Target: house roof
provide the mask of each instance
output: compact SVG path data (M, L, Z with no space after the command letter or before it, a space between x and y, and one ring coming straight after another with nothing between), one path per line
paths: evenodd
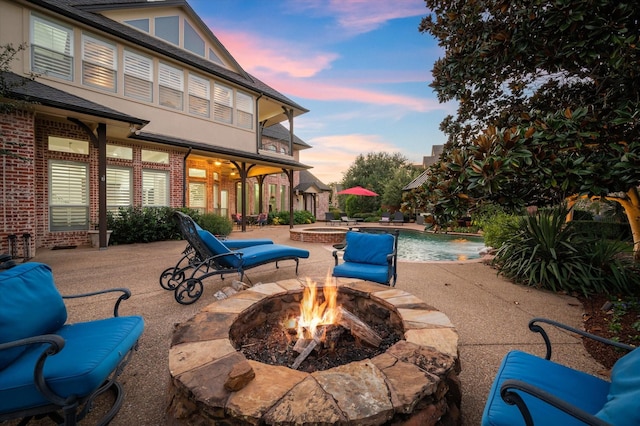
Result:
M429 170L427 169L403 188L402 190L405 191L415 189L423 185L427 180L429 176Z
M71 111L117 121L134 124L142 125L146 125L148 121L122 113L105 106L35 81L20 76L10 72L0 72L0 84L4 84L6 88L6 93L10 98L37 104L42 106L62 109L66 111Z
M100 10L168 6L180 6L202 27L206 26L188 4L185 0L167 0L160 2L125 0L110 1L104 0L27 0L32 4L40 6L46 9L110 34L139 46L143 47L192 66L205 72L219 77L278 101L298 110L303 113L309 111L253 76L242 70L240 74L205 59L155 37L108 18L96 12ZM209 31L209 35L215 40L215 36Z
M262 135L270 138L287 142L289 141L289 129L279 123L268 127L265 127L262 131ZM294 134L294 144L299 145L304 148L310 148L312 147Z
M322 182L310 172L307 170L301 170L299 173L299 183L294 188L294 190L298 190L302 192L308 192L308 189L314 187L321 191L331 191L332 189L328 186Z

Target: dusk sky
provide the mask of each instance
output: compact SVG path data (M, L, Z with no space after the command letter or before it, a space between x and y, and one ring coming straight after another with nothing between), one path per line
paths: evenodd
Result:
M214 0L189 0L190 4L243 68L310 111L294 119L294 133L313 148L301 151L301 162L314 167L309 171L326 184L342 180L343 174L359 155L374 152L400 153L414 163L422 163L422 156L431 154L432 145L445 143L445 135L437 128L444 117L455 112L455 104L439 104L435 94L429 86L433 62L444 54L430 35L418 33L418 25L427 12L424 0Z

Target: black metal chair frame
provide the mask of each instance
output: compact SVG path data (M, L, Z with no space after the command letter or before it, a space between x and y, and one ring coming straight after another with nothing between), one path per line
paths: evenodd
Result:
M20 425L26 425L30 420L48 417L55 422L67 426L74 426L92 410L95 398L107 391L113 392L113 403L97 424L101 426L109 424L118 412L124 400L124 394L122 386L117 379L131 359L133 352L139 348L137 342L126 355L104 383L92 393L84 398L72 397L65 399L56 394L46 383L43 372L47 358L55 355L61 351L66 343L63 337L53 334L49 334L26 338L11 342L0 344L0 351L20 346L35 345L42 345L43 349L34 369L34 379L37 390L52 404L0 414L0 422L13 419L21 418ZM115 302L113 313L117 317L120 304L131 296L130 290L125 288L113 288L100 291L73 295L63 295L62 299L70 299L94 296L114 292L123 292Z
M188 242L188 246L183 253L183 258L178 262L186 265L182 267L176 266L170 278L169 275L172 268L168 268L163 274L167 273L166 280L167 286L174 287L169 289L173 290L176 301L182 304L192 304L202 295L204 286L202 280L218 274L224 280L224 274L233 273L238 273L242 282L246 270L270 263L275 263L276 268L279 268L278 262L284 260L294 260L296 264L295 271L298 275L299 258L295 256L283 256L275 260L270 260L249 265L244 264L241 251L232 251L228 253L216 254L210 250L198 234L195 223L191 217L181 212L175 212L174 216L177 221L182 236ZM239 267L230 267L220 261L230 256L238 257ZM192 270L191 274L187 278L187 271ZM160 276L161 286L163 283L163 275Z
M389 273L388 285L394 288L397 278L397 257L398 247L399 231L398 229L392 230L372 228L367 228L363 227L359 228L351 228L350 226L349 231L376 234L390 234L394 236L394 245L393 252L387 255L387 260L389 267L390 275ZM332 246L337 249L332 251L333 256L335 261L334 266L339 265L339 259L338 252L343 251L347 249L346 241Z
M553 395L523 381L512 379L510 380L505 380L501 387L500 392L501 397L507 404L516 406L519 410L527 426L533 426L533 421L530 412L523 399L513 390L517 390L527 393L576 418L589 425L607 425L609 424L594 416L560 399ZM550 361L552 353L552 345L547 333L543 327L537 323L545 323L554 327L566 330L584 337L628 351L636 349L632 346L611 340L569 326L546 318L533 318L529 323L529 329L533 332L540 333L546 345L546 352L545 359Z

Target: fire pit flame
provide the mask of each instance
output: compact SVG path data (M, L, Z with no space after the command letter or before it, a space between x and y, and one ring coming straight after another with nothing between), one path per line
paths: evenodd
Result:
M332 279L328 274L323 289L324 301L321 303L318 299L318 291L316 283L307 278L307 286L304 290L303 299L300 304L300 315L298 319L297 330L297 335L298 339L313 339L316 335L318 327L333 324L337 324L340 320L341 311L337 303L337 296L338 292L336 283Z

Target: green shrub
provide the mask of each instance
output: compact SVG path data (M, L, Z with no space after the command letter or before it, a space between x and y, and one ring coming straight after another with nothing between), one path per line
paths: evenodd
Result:
M232 232L233 228L233 223L229 218L220 216L212 213L201 214L199 221L197 223L204 229L215 235L222 236L227 236Z
M107 228L113 231L110 240L110 244L120 244L143 243L176 239L180 239L181 237L178 227L173 218L173 214L176 209L165 207L120 207L117 214L107 211ZM190 216L197 222L200 216L198 212L191 209L184 208L179 210Z
M489 247L498 248L513 235L515 229L516 229L521 216L501 211L495 211L490 215L482 216L473 221L473 225L482 230L485 245Z
M273 212L269 213L269 217L268 222L275 225L288 225L290 220L290 215L288 211L282 211L278 212ZM294 211L294 224L310 224L316 222L316 218L309 211L303 210L301 211Z
M640 280L640 276L620 254L626 248L625 244L604 240L591 234L579 231L572 222L565 223L568 208L564 207L543 210L536 214L521 217L511 237L507 239L497 251L494 263L502 274L521 284L549 289L554 291L577 292L587 295L595 292L618 293L631 293Z

